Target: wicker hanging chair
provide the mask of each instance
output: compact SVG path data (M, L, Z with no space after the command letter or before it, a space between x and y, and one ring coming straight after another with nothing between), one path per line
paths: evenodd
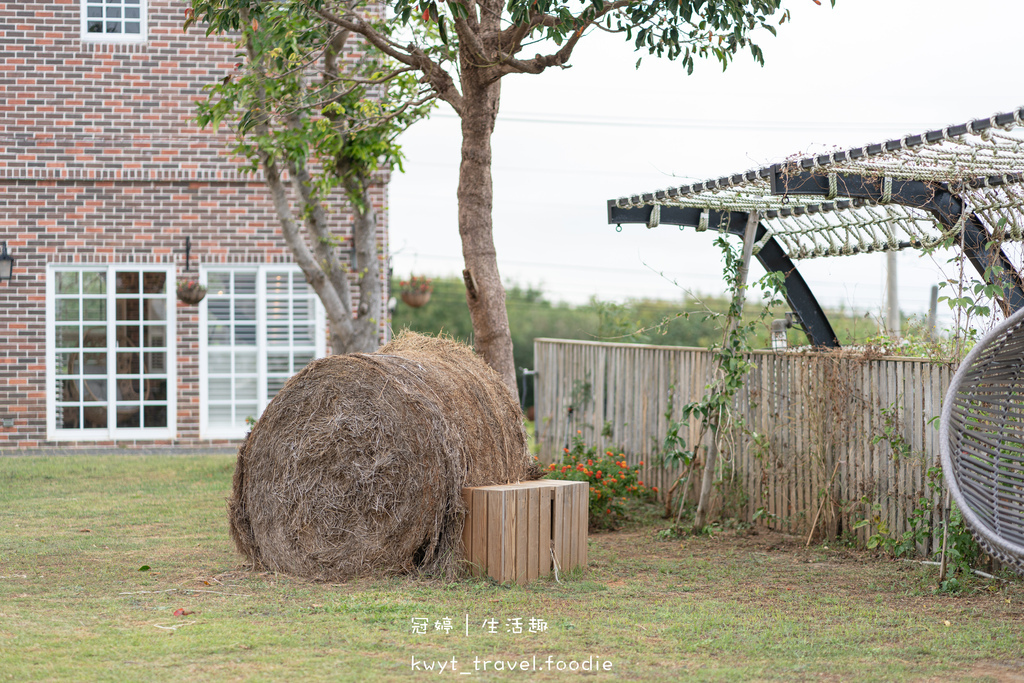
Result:
M985 552L1024 575L1024 309L1020 309L986 334L969 353L954 376L945 398L940 425L940 450L945 480L966 524Z

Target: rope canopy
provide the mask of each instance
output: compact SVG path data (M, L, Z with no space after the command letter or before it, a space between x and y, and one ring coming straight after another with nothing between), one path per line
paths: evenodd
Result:
M987 552L1024 574L1024 282L1001 247L1004 241L1024 241L1024 108L882 143L809 157L794 157L774 165L736 175L607 202L609 223L645 223L649 228L668 223L740 235L749 216L759 221L754 250L765 269L785 274L787 297L799 314L812 346L838 346L833 330L809 288L792 263L792 259L932 247L952 237L985 280L1002 286L1000 303L1008 317L978 342L952 380L943 406L940 443L944 476L969 528Z
M695 229L726 230L730 212L758 212L765 229L754 249L757 254L773 237L792 260L936 246L950 236L961 234L967 221L980 222L997 241L1024 241L1024 108L881 143L816 156L790 158L781 163L722 178L609 201L610 221L614 210L654 207L646 224L656 228L666 207L701 210Z

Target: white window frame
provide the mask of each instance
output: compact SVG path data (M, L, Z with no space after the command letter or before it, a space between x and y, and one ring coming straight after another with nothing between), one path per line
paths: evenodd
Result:
M46 426L48 441L88 441L163 440L176 438L177 361L176 328L175 265L123 263L113 263L105 265L48 264L45 284L46 348L45 352L47 409ZM56 273L61 272L100 272L106 274L107 346L105 350L109 355L116 337L116 287L112 285L117 271L126 272L164 272L166 276L166 302L167 426L154 428L119 428L109 415L116 410L116 363L107 362L107 393L108 427L93 429L57 429L56 422L57 401L56 396Z
M105 43L144 43L148 41L148 0L140 0L140 30L139 34L120 33L88 32L88 8L89 0L79 0L80 28L80 34L82 42ZM94 0L91 4L97 4ZM124 16L120 20L124 22Z
M301 276L301 268L284 264L227 264L216 266L201 266L199 280L205 287L208 283L208 272L215 271L256 272L256 319L257 403L257 418L262 414L270 400L267 396L267 379L268 375L267 360L269 347L267 343L267 291L266 278L268 273L297 273ZM201 439L243 439L249 429L245 426L229 427L211 427L209 423L209 383L208 298L204 298L199 307L199 416L199 430ZM320 300L311 289L314 306L314 334L315 358L326 356L326 313ZM293 346L273 347L273 350L292 350Z

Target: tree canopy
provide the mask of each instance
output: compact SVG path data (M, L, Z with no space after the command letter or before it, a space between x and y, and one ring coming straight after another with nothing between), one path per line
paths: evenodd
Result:
M742 49L763 64L763 53L755 40L760 30L775 35L777 25L789 19L788 10L781 10L781 0L429 0L391 0L381 3L358 0L192 0L193 17L206 23L212 32L246 30L244 25L274 11L293 12L319 22L327 34L352 32L399 65L393 74L413 74L432 96L449 104L462 121L462 160L457 191L459 224L465 267L466 299L473 325L477 350L513 389L515 384L513 349L492 231L491 136L498 113L501 79L508 74L539 74L552 67L566 67L578 42L595 30L620 33L643 53L679 61L688 72L699 58L712 58L725 67ZM376 82L385 83L387 74L380 74Z
M376 350L382 325L382 267L384 248L377 238L378 218L370 195L376 171L401 165L401 153L395 138L413 121L425 114L432 101L407 70L398 73L392 60L361 43L348 31L336 31L308 12L293 12L282 3L263 3L256 12L240 5L237 12L239 60L232 72L207 88L207 98L198 103L198 123L205 128L231 124L237 135L236 151L248 160L247 171L263 171L286 242L326 309L334 353ZM340 199L347 200L353 215L350 238L346 238L338 219ZM353 317L354 287L358 293L358 307ZM195 17L189 10L187 22Z

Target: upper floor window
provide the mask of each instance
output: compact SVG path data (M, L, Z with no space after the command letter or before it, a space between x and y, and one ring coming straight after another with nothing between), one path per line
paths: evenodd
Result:
M102 42L141 42L146 40L147 31L146 12L146 0L81 0L81 26L83 40Z

